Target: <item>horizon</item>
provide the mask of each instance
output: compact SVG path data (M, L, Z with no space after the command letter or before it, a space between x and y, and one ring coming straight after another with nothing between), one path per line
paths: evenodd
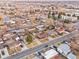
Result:
M79 0L0 0L3 1L79 1Z

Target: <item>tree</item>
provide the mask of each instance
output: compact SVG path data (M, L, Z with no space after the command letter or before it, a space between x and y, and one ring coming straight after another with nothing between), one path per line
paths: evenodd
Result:
M71 16L76 17L76 15L74 14Z
M51 11L49 11L48 16L48 18L51 18Z
M52 12L52 19L56 20L57 19L54 12L53 14Z
M79 20L79 16L77 16L78 21Z
M9 15L14 15L15 13L14 12L10 12Z
M69 14L67 14L67 16L72 16Z
M66 15L65 12L60 12L61 15Z
M65 23L69 23L70 21L65 19L64 22Z
M5 48L6 46L8 50L9 48L10 47L6 44L2 46Z
M61 17L61 13L58 14L58 19L62 18Z
M52 16L56 15L54 14L56 13L52 13Z
M2 16L0 16L0 22L2 20Z
M54 11L52 14L52 19L57 20L57 16L56 18Z
M52 19L56 20L57 19L54 14L52 17Z
M27 43L28 41L28 44L32 43L33 39L32 41L32 35L30 34L29 33L25 39Z

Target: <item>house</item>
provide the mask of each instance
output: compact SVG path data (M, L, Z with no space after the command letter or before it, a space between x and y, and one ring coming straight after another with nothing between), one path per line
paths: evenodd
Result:
M76 57L71 51L70 47L66 44L62 44L58 47L57 48L58 52L60 53L68 59L76 59Z
M20 40L20 37L16 37L15 40L18 41Z
M37 33L36 37L37 35L37 39L38 37L39 39L46 38L48 35L45 33L40 32L42 33Z
M1 15L0 17L0 25L4 24L3 23L3 20Z
M75 51L73 50L79 51L79 47L78 42L79 44L79 39L78 41L75 37L74 39L76 40L73 40L69 43L72 50Z
M9 55L11 55L20 51L26 49L26 48L23 43L22 43L18 40L20 40L20 37L12 33L8 33L3 36L4 39L2 40L6 40L5 41L4 45L8 45L9 49L8 48Z
M8 55L9 57L9 54L7 48L2 48L4 49L0 49L1 59L6 58Z
M0 25L0 29L4 31L7 31L8 30L8 26L6 25L2 25L1 27Z
M15 24L15 21L10 20L11 25L12 24Z
M79 22L78 22L74 24L75 29L79 30Z
M59 53L53 49L51 49L47 51L42 54L43 55L45 59L62 59L59 55Z
M0 44L3 44L4 42L1 37L0 39Z
M52 19L47 19L43 22L45 22L45 26L47 27L51 25L54 25L54 20Z
M55 20L57 21L54 21L55 28L56 26L57 28L64 25L63 24L63 23L59 21Z
M10 18L8 16L4 15L3 18L3 22L6 23L10 22Z
M36 28L32 27L27 30L30 32L32 32L36 30Z
M48 30L47 33L49 35L56 34L58 33L54 30Z
M77 21L77 17L67 16L62 15L62 19L64 20L68 20L73 21L71 22Z
M25 30L23 29L11 29L7 30L10 32L14 32L18 33L21 32L25 32Z
M10 40L5 41L5 45L6 43L9 47L8 51L9 55L15 54L16 53L20 51L21 51L21 46L18 44L21 44L14 39L15 40L11 39L8 39Z
M11 34L13 33L7 33L3 35L3 40L11 39L13 35Z
M72 23L67 24L69 23L65 24L64 23L65 30L70 32L76 29L79 29L75 26L76 24L75 25Z
M58 33L60 34L65 32L65 31L64 27L59 27L57 30Z
M40 59L40 58L36 56L32 59Z
M44 30L44 25L37 25L36 28L37 29L40 31Z

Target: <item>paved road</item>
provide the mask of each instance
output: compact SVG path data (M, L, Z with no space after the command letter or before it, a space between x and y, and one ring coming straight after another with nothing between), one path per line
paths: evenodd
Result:
M69 38L71 38L77 34L78 32L79 31L75 31L71 32L71 33L66 35L62 37L56 38L53 40L42 44L35 47L31 48L27 50L21 51L23 52L18 53L15 55L10 56L6 58L3 59L18 59L22 58L22 57L30 54L34 52L40 51L42 49L47 45L51 45L57 42L60 42L64 40L69 40Z

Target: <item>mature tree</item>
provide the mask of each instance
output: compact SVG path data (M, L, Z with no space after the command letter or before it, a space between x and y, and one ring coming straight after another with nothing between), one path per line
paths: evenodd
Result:
M67 16L72 16L69 14L67 14Z
M64 23L69 23L70 21L66 19L65 18Z
M77 16L78 21L79 20L79 16Z
M8 13L11 15L12 15L16 14L13 12Z
M57 19L54 12L53 14L52 12L52 19L56 20Z
M49 11L48 16L48 18L51 18L51 11Z
M58 15L58 19L60 19L62 17L60 12Z
M52 16L56 14L54 13L52 13Z
M56 20L57 19L53 14L52 19Z
M32 34L28 34L26 38L25 39L27 43L28 41L28 44L32 43L33 39L32 41Z
M74 14L71 16L76 17L76 15Z
M66 15L65 12L60 12L61 15Z
M8 50L9 48L10 47L6 44L2 46L5 48L6 46Z

